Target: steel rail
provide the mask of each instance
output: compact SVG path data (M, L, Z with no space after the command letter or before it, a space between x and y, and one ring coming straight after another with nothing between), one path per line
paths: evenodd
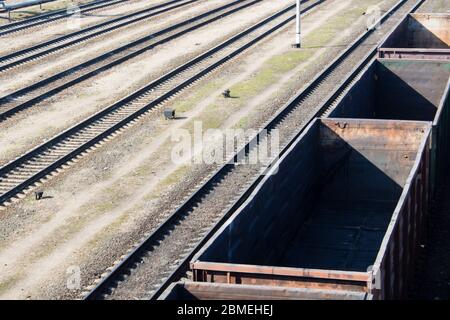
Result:
M138 22L170 11L199 1L201 0L172 0L154 6L97 24L44 42L24 49L21 49L6 55L0 56L0 72L4 72L13 68L49 55L107 33L111 32ZM76 38L68 42L63 41ZM127 21L121 21L133 18Z
M152 244L156 244L158 239L165 234L167 230L173 227L175 222L179 220L182 216L180 213L186 206L189 206L196 197L195 193L179 209L162 223L150 236L146 238L144 242L127 255L122 262L115 266L108 275L99 282L89 293L85 298L87 300L93 300L101 297L121 275L125 273L129 268L144 252L148 251L148 247ZM252 40L243 47L236 49L239 53L246 49L255 43L266 37L295 19L295 15L292 15L263 34ZM326 0L320 0L312 4L302 10L302 14L309 11ZM292 5L273 16L268 19L273 20L272 18L295 8L295 5ZM237 55L238 52L231 54L224 59L228 60ZM267 19L257 25L265 23ZM210 72L209 70L205 71Z
M0 13L11 12L19 9L28 8L34 6L40 6L47 3L57 1L55 0L28 0L21 2L9 4L3 0L1 1L0 2L1 4L3 9L0 9Z
M289 13L296 5L291 5L231 38L153 81L149 84L74 126L57 135L53 138L7 164L0 169L0 204L14 196L48 174L106 138L143 114L157 106L210 72L223 64L294 19L295 15L288 17L267 31L260 29ZM253 32L264 32L236 49L232 46L240 43L237 41L245 41L247 37L251 37ZM219 60L212 59L217 55Z
M337 70L338 66L377 29L371 28L362 34L331 62L303 89L292 98L265 124L255 137L242 148L209 179L164 222L167 228L174 224L190 210L196 202L211 190L212 186L231 170L243 155L247 156L258 141L259 137L264 130L270 131L283 121L290 112L301 105L301 101L313 94L317 89L333 71ZM205 234L197 244L185 257L178 266L152 294L150 299L157 299L169 285L183 277L189 269L189 263L196 253L215 233L226 221L246 200L261 181L266 173L277 163L275 159L263 172L253 179L241 194L238 199L233 202L226 212ZM317 117L323 116L329 107L349 86L368 64L371 60L376 58L378 42L369 51L344 78L342 82L322 101L315 112L293 135L288 138L288 142L284 145L277 156L277 158L281 157L304 131L307 126ZM397 10L409 0L400 0L385 13L377 22L382 24ZM143 251L140 247L147 247L153 242L158 240L164 233L153 234L138 246L134 251ZM413 12L426 0L418 0L406 14ZM140 255L135 255L132 259L136 261ZM131 255L124 259L131 259Z
M70 12L67 12L67 8L63 9L57 10L51 12L38 15L37 16L14 22L0 26L0 36L2 36L37 26L55 21L64 18L71 16L74 13ZM79 6L80 13L85 13L107 7L121 4L130 0L100 0L84 4Z
M23 110L24 110L72 86L99 74L115 66L125 62L158 46L180 37L186 34L262 1L263 0L237 0L227 4L163 29L91 59L76 66L67 69L47 78L9 94L0 98L0 122ZM37 91L38 95L28 98L29 94ZM52 87L53 82L57 85ZM223 11L230 8L233 8L227 11ZM42 92L38 92L45 89L48 89Z

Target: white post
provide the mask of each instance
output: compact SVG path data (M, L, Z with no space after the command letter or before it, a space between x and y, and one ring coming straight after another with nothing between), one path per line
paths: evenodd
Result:
M296 38L295 47L300 48L301 46L301 13L300 6L301 0L296 0Z

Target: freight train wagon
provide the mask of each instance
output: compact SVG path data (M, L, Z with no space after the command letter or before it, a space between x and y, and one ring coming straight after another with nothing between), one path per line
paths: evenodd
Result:
M193 281L242 285L253 285L286 288L301 288L312 294L319 290L319 295L332 297L337 291L341 297L377 299L402 298L406 295L427 212L431 123L427 122L341 119L315 119L290 147L242 205L197 253L190 263Z
M450 148L450 61L380 59L372 62L328 112L329 116L335 118L357 118L380 119L409 120L432 121L431 184L432 194L440 182L441 178L445 176L448 169L448 159Z
M403 20L398 25L385 39L378 48L378 53L380 58L426 59L441 59L450 60L450 13L415 13L409 15Z

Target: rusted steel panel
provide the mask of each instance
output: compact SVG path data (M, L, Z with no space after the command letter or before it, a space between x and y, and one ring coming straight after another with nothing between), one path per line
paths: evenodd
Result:
M450 14L446 13L438 13L434 14L424 13L411 14L398 24L398 26L389 34L381 44L379 48L379 58L408 59L429 59L450 60Z
M172 284L159 298L159 300L306 300L362 300L369 299L368 294L361 292L347 292L340 290L306 289L302 288L287 288L271 286L251 285L243 285L215 283L193 282L180 282Z
M415 162L413 170L408 179L385 236L373 268L374 282L371 292L376 299L392 299L405 298L407 292L408 284L412 277L413 264L419 248L428 211L427 203L429 198L428 188L429 170L429 153L424 149L420 156ZM430 143L424 140L424 146Z
M192 262L191 266L196 269L215 271L237 272L244 273L259 273L270 274L278 276L304 277L313 278L340 280L360 281L365 282L369 279L369 274L365 272L336 271L332 270L311 269L283 267L263 266L253 265L222 263L215 263L209 262L207 263L199 261L197 262Z
M191 263L191 267L194 271L193 280L198 281L216 282L223 283L272 285L272 286L313 288L355 291L365 292L366 283L370 280L370 273L366 272L356 272L299 268L277 267L267 266L203 262L199 261ZM255 277L255 275L264 275L261 277Z
M450 44L450 13L412 13L408 20L408 44L410 47L423 48L449 48Z
M226 265L223 265L224 270L220 270L198 269L199 265L194 265L193 281L234 284L257 285L263 285L276 286L288 288L309 288L327 290L339 290L349 292L367 292L367 281L360 281L349 278L341 277L341 279L334 279L315 277L308 277L307 275L287 276L270 273L265 273L260 270L252 272L226 271ZM369 279L371 275L367 275L366 278Z
M246 285L262 285L353 292L365 292L371 295L378 285L373 273L382 274L373 267L396 211L411 191L405 188L419 173L413 169L419 163L421 168L429 168L422 155L428 155L431 124L426 122L343 119L316 119L278 161L278 166L264 178L249 198L194 257L191 266L194 281ZM414 251L420 235L416 226L409 232L403 231L410 226L409 216L397 215L403 230L388 240L395 244L388 249L392 250L390 285L379 290L395 290L393 296L401 296L408 282L402 277L394 277L399 274L408 274L413 258L399 259L405 252ZM411 196L421 212L428 208L428 189L426 173L421 172L419 196ZM409 244L405 239L412 234L416 235L414 244ZM421 226L423 221L417 221L417 226Z
M397 48L379 48L378 51L378 55L380 58L393 59L420 59L427 60L425 59L434 60L450 60L450 50L444 49L446 50L440 49L419 49Z
M353 84L340 98L329 112L329 117L358 118L384 119L433 121L431 166L432 170L431 174L432 190L440 183L440 178L444 176L448 166L445 161L449 153L449 115L450 61L427 61L388 59L380 59L372 62Z

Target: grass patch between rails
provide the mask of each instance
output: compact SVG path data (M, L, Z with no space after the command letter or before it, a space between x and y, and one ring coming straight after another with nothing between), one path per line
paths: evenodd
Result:
M249 121L250 120L248 116L245 116L241 118L238 122L233 128L238 129L244 129L248 127Z
M81 229L92 217L85 215L83 217L71 219L70 223L59 229L60 233L54 238L48 239L46 244L40 249L33 252L28 258L31 263L51 254L53 250L57 248L57 246L66 240L70 236L81 230ZM97 248L101 243L105 243L110 240L112 231L115 233L120 232L120 227L129 220L131 216L130 211L128 211L123 213L112 222L96 233L87 243L83 248L90 248ZM17 273L9 278L7 282L8 287L3 288L4 284L0 283L0 292L7 289L23 277L23 274ZM78 250L70 255L82 255L87 251L85 249L81 251ZM74 257L72 258L72 263L78 264L80 263L79 258Z
M93 237L88 243L88 247L97 247L106 242L110 237L109 235L114 232L115 233L120 232L122 227L131 219L133 218L133 209L129 209L122 214L110 224L104 228ZM185 175L189 169L189 165L184 165L179 167L173 172L160 182L158 184L155 189L155 192L150 193L143 198L143 201L146 202L151 201L157 199L159 195L163 190L165 188L173 185L180 181ZM139 206L139 210L145 210L145 203L141 203Z
M352 8L345 10L338 15L329 20L323 27L320 27L320 32L313 32L304 38L303 48L307 48L324 47L328 43L332 41L336 37L336 33L337 29L341 29L349 25L349 21L352 22L357 19L361 17L361 16L367 8L367 3L364 7Z
M127 211L119 216L115 221L108 225L100 231L96 233L94 237L88 241L87 246L90 248L94 248L98 247L103 243L105 243L110 240L110 236L113 232L115 233L120 232L120 227L125 223L131 218L131 214L130 211Z
M231 96L236 99L223 99L219 97L211 104L198 116L192 121L202 121L204 130L211 128L219 128L226 118L245 104L252 98L266 88L275 83L287 72L308 61L313 55L341 33L344 28L349 26L373 3L379 3L379 0L374 0L367 2L358 0L352 2L351 7L341 11L321 25L316 28L304 38L304 49L295 49L289 50L285 53L271 57L265 62L260 70L251 77L245 80L230 86ZM180 99L170 106L180 113L186 112L192 109L203 100L224 85L225 80L220 78L216 78L195 89L197 91L184 100ZM247 119L240 121L237 127L244 127L249 123ZM192 134L193 130L193 123L192 122L186 127Z
M202 115L195 119L195 121L202 121L202 126L203 130L211 129L212 128L218 128L223 121L228 112L224 110L220 110L220 106L216 104L210 106L206 109Z
M182 113L186 112L190 110L197 104L198 104L208 96L212 92L220 89L224 85L224 81L216 78L212 79L202 86L198 86L198 88L195 88L195 92L191 96L186 99L180 100L171 105L171 108L175 109L177 113Z
M33 250L33 252L28 255L27 260L33 262L45 257L49 255L62 244L69 240L70 237L74 235L82 229L93 217L87 213L82 215L74 217L69 218L67 222L62 226L54 230L54 233L50 233L47 239L44 240L44 243L37 248Z
M277 81L282 75L284 73L296 67L300 63L304 62L313 55L313 51L292 51L285 54L272 57L265 63L263 67L254 77L240 83L233 85L230 89L233 95L235 95L242 99L247 99L251 98L261 91L264 88L269 86Z
M349 7L335 15L322 24L317 27L304 37L303 44L303 49L297 49L287 50L285 53L273 56L263 63L262 67L255 73L243 81L236 83L230 87L231 95L234 99L224 99L218 96L201 114L191 121L186 127L193 134L193 121L202 121L203 130L211 128L218 128L226 121L227 117L247 104L249 100L255 97L265 89L276 83L284 74L308 62L318 51L322 49L331 41L339 36L343 31L354 23L371 4L379 3L379 0L365 1L358 0L352 2ZM183 112L193 108L196 103L198 103L209 94L219 89L221 84L223 85L224 81L213 80L200 88L198 92L191 97L174 105L177 111ZM244 128L249 124L249 119L245 116L233 127Z
M188 165L183 165L179 167L173 172L166 177L160 182L158 184L156 188L157 190L161 190L161 189L172 185L180 181L188 171L189 167Z
M28 257L29 261L33 262L48 255L61 244L68 240L72 236L79 232L88 224L97 217L106 214L111 211L114 210L117 204L109 199L110 194L116 191L108 189L106 190L107 196L100 198L104 200L94 204L91 203L84 205L78 210L81 214L67 218L63 225L52 231L44 241L44 244L32 252Z
M272 57L264 63L263 67L252 77L234 85L230 88L232 95L240 98L240 104L244 104L247 100L252 98L266 88L275 83L286 73L311 59L313 55L332 41L342 33L342 30L351 25L356 19L360 18L364 11L373 3L378 3L379 1L373 0L368 3L359 1L355 4L358 6L342 10L323 24L311 31L303 40L302 49L293 49L285 53L278 55ZM244 128L248 121L245 118L234 127Z
M127 201L127 198L132 196L134 189L126 188L127 185L143 184L137 179L142 179L142 175L144 175L152 169L145 163L134 171L122 181L116 183L105 189L100 196L89 202L83 205L77 210L80 214L70 217L56 230L49 234L45 241L45 245L41 246L27 258L31 261L35 261L48 255L60 244L65 242L72 236L81 231L90 223L97 218L108 214ZM106 235L111 230L115 230L120 229L120 226L127 222L133 211L145 204L140 202L147 202L158 197L161 191L165 188L179 181L186 173L189 167L186 165L179 167L156 185L154 191L149 191L136 206L128 209L121 213L110 223L102 229L101 233ZM99 242L101 236L96 236L94 242Z

